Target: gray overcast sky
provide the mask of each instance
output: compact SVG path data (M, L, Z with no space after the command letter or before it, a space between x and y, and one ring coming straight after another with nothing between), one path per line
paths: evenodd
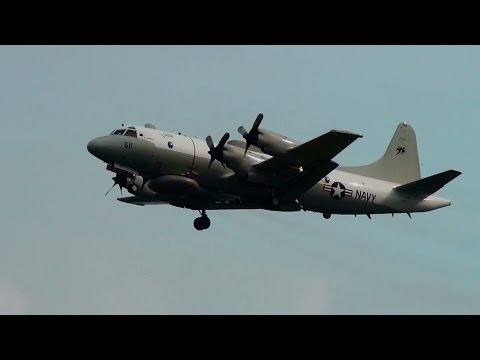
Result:
M475 157L480 127L480 47L476 46L0 46L0 67L1 175L0 313L43 314L327 314L480 313L480 239L478 235L478 161ZM452 168L464 173L438 193L452 200L452 206L429 213L391 217L387 215L368 217L333 216L328 222L320 214L253 211L209 212L213 224L208 231L196 232L191 224L197 212L166 206L137 207L117 202L118 188L103 197L113 181L102 163L87 152L86 145L91 138L106 134L122 123L142 125L150 121L159 128L204 138L210 134L217 140L226 130L238 139L237 126L249 127L259 111L266 115L261 125L304 142L333 128L358 132L364 135L336 158L337 163L354 165L371 162L383 154L398 123L407 120L416 132L423 177Z

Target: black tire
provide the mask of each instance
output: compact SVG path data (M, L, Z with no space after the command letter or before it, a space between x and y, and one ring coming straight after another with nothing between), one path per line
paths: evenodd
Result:
M194 224L194 228L199 231L203 230L204 229L203 224L202 218L200 217L198 218L196 218L193 223Z
M201 222L203 229L207 229L209 228L211 223L209 218L206 216L202 216L201 218Z
M271 202L274 207L278 206L279 204L279 199L277 197L273 196L271 199Z
M323 217L326 219L329 219L331 216L331 214L329 213L323 213Z

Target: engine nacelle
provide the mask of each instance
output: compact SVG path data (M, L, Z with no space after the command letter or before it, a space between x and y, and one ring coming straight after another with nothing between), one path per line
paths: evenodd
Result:
M224 148L223 154L223 158L226 165L228 167L231 169L238 175L246 174L249 170L251 165L249 161L244 156L243 150L239 150L239 147L233 146L227 144Z
M134 170L125 167L118 164L112 165L108 164L106 169L117 174L114 179L115 183L119 184L121 188L126 188L131 194L138 195L139 191L144 188L144 181L143 177L135 173Z
M258 134L252 143L254 145L260 148L267 154L274 156L282 155L292 148L298 145L295 141L285 136L266 129L259 129Z
M141 191L142 193L144 182L144 180L142 176L134 174L129 174L131 175L127 177L123 177L123 178L120 182L120 184L128 190L128 192L134 195L139 195Z
M128 177L126 180L126 186L127 188L131 186L131 185L135 185L139 188L141 188L143 185L143 177L139 175L133 174L133 177Z
M154 179L149 180L146 185L150 190L158 194L181 195L186 195L194 193L199 191L200 189L198 182L193 179L184 176L174 175L164 175L158 177Z

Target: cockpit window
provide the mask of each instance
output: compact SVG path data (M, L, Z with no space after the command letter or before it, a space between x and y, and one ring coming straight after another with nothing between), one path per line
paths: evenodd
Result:
M137 137L137 133L135 129L127 128L129 129L117 129L113 131L112 131L110 135L121 135L133 137Z
M129 129L125 132L124 136L137 137L137 133L136 130Z
M110 134L113 135L122 135L125 131L125 129L117 129L119 130L115 130Z

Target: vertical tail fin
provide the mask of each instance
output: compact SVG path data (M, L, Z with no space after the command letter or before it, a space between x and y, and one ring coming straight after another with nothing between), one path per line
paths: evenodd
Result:
M419 161L416 138L414 130L409 124L402 122L398 126L385 153L379 160L367 165L360 166L338 167L339 170L401 184L404 184L418 180L421 178Z

